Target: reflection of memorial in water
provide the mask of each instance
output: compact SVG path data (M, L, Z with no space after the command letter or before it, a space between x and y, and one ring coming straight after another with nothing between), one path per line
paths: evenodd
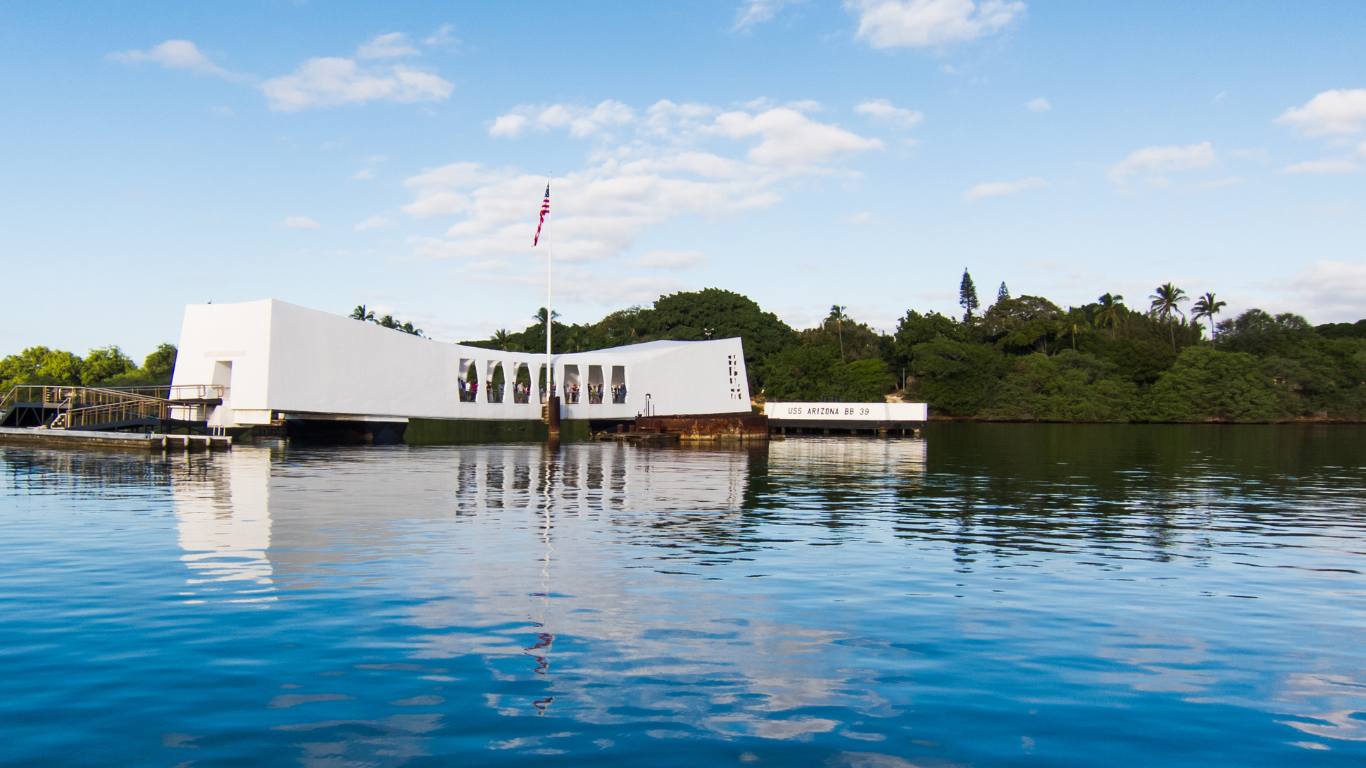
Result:
M772 462L767 450L657 450L607 444L569 444L557 450L538 445L353 452L287 452L262 475L250 462L218 475L233 491L195 494L181 540L194 547L195 566L221 579L260 579L284 598L294 589L343 577L356 586L398 592L399 620L414 629L391 662L472 658L489 673L488 691L519 681L518 692L487 692L487 705L508 716L550 712L594 723L658 721L662 730L679 727L783 739L832 730L841 723L825 718L782 713L812 706L842 706L884 715L893 704L849 682L858 670L828 668L822 656L844 633L792 623L789 608L708 580L710 568L727 567L726 577L738 579L758 541L744 509L750 475ZM874 472L914 462L915 447L867 455ZM855 470L863 460L857 450L838 455L822 448L826 463ZM236 507L250 499L262 506L257 516L241 515ZM777 463L800 462L798 450L787 450ZM243 559L227 569L222 556L230 552ZM266 540L265 563L253 556Z
M191 571L187 584L196 598L225 597L232 602L271 601L272 567L265 555L271 544L269 489L271 474L271 453L266 449L239 448L230 453L200 460L195 471L172 472L171 487L177 521L178 542L184 553L181 558Z

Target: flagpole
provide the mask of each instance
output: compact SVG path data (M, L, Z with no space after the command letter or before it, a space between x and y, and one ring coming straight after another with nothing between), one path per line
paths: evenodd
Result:
M547 422L552 436L558 436L559 428L559 399L554 387L552 354L553 288L553 274L552 270L553 260L553 211L548 210L546 214L547 263L546 347ZM553 171L547 175L547 201L549 200L550 186L553 179Z

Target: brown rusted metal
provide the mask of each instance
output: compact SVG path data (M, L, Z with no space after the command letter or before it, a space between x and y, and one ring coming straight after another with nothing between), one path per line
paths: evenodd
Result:
M681 440L721 440L726 439L751 440L769 440L768 417L762 414L699 414L688 415L636 417L634 431L678 435Z

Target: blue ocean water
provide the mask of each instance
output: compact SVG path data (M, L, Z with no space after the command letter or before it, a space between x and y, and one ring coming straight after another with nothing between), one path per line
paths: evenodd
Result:
M226 454L148 455L0 449L0 730L5 765L334 766L581 764L855 766L1362 765L1366 755L1366 429L1347 426L1213 427L934 424L922 439L800 438L749 449L661 449L592 444L357 449L245 444Z

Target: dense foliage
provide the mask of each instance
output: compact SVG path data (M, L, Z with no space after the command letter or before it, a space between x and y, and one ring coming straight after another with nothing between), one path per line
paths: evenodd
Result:
M662 296L650 307L633 307L612 313L596 323L565 325L552 317L554 352L580 352L654 340L742 339L752 393L771 400L874 402L891 395L928 403L937 415L999 420L1096 421L1266 422L1302 418L1366 420L1366 321L1313 326L1297 314L1272 315L1256 308L1216 323L1224 303L1209 293L1192 300L1176 285L1157 286L1144 312L1128 308L1123 296L1108 294L1085 306L1064 308L1040 296L1012 296L1003 283L993 304L982 311L973 282L965 270L960 289L963 318L907 310L890 336L853 319L837 304L817 326L797 331L743 295L715 288ZM176 348L164 343L139 367L116 346L92 350L85 356L36 346L0 360L0 392L17 383L120 386L170 383ZM491 339L464 343L486 348L535 353L545 350L545 308L520 332L497 331ZM408 333L421 334L411 324L377 320L360 306L351 316ZM1206 339L1204 320L1214 329L1213 338Z
M1172 283L1157 286L1144 311L1130 309L1120 295L1106 294L1091 304L1065 309L1041 296L1013 296L1003 283L993 304L982 311L971 276L965 272L959 288L963 318L908 311L890 336L849 318L838 304L818 326L797 332L744 296L718 289L662 296L652 307L621 310L592 325L553 324L554 352L584 351L658 339L743 338L752 393L773 400L879 401L890 394L928 402L935 414L1001 420L1084 421L1206 421L1265 422L1307 417L1366 419L1366 321L1313 327L1300 316L1249 310L1236 318L1213 322L1225 304L1209 293L1192 300ZM531 326L520 332L499 331L492 340L466 343L515 351L544 351L544 308ZM1213 339L1206 339L1204 320L1215 328Z
M177 351L175 345L164 343L146 357L141 368L116 345L90 350L84 358L73 353L41 346L28 348L15 355L9 355L0 361L0 393L6 392L14 384L33 384L107 387L168 385L171 381Z

